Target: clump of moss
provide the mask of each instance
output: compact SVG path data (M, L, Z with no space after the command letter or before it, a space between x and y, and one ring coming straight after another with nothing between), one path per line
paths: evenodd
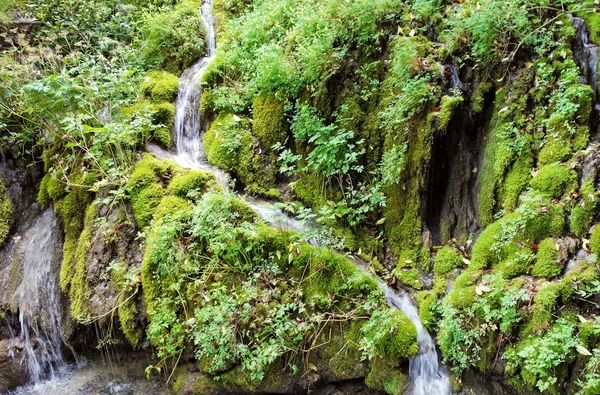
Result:
M233 172L239 181L245 185L248 193L265 195L274 183L273 170L266 167L264 158L260 155L259 144L251 134L249 121L230 114L218 116L204 136L204 145L209 162L223 169Z
M488 82L480 82L473 93L471 100L472 104L472 109L474 113L480 113L484 110L485 96L491 90L492 84Z
M174 177L168 187L168 192L176 196L183 198L188 198L191 191L201 191L203 192L215 184L216 180L214 174L198 170L193 170L181 175L179 175Z
M500 189L502 190L501 196L502 196L501 204L506 214L515 210L518 204L520 195L526 188L528 186L531 179L532 159L530 155L525 155L525 156L518 158L507 173L505 180Z
M600 256L600 226L596 225L593 231L590 239L590 243L589 243L591 251L598 256Z
M558 253L555 247L554 239L550 238L546 238L538 245L538 249L536 257L536 262L531 273L535 276L549 279L553 277L557 276L561 273L563 268L562 265L557 262Z
M75 263L73 277L70 283L69 297L71 302L71 313L74 319L79 322L85 322L89 317L89 301L91 293L87 277L87 268L86 263L90 247L93 231L94 223L97 214L96 205L92 203L86 208L85 219L85 225L79 237L74 259Z
M171 214L180 212L183 213L191 213L192 209L192 204L187 200L183 198L176 196L165 196L160 202L156 209L154 213L154 220L159 220L164 217Z
M440 111L438 117L438 127L442 130L446 130L447 127L455 112L459 105L463 102L463 98L460 96L446 96L448 95L442 97L440 107Z
M586 181L581 188L581 199L577 205L571 210L571 231L578 237L583 237L587 235L597 210L597 198L593 181Z
M531 309L532 313L531 320L525 328L523 333L527 335L532 333L537 334L541 334L550 329L554 320L553 314L557 307L560 300L563 284L555 283L550 282L545 284L539 289L537 294L534 299L534 304Z
M267 95L263 94L255 97L253 104L253 129L254 133L266 150L270 151L272 146L278 142L282 143L285 139L287 134L287 124L285 118L285 114L284 103L272 95Z
M152 101L157 103L174 101L177 95L179 88L179 79L174 75L165 71L153 71L148 73L145 77L141 87L143 94L151 99Z
M530 269L535 257L529 248L522 248L514 243L509 243L504 250L505 258L497 265L493 268L496 270L502 271L503 277L509 279L521 275L529 273Z
M435 256L434 261L434 274L437 276L441 276L445 275L449 273L454 269L458 267L462 264L462 259L456 249L449 246L445 246L439 250Z
M157 184L150 184L142 189L139 193L135 194L131 201L134 216L138 225L141 229L145 228L150 222L158 205L165 194L164 188Z
M421 322L423 326L429 330L435 329L436 324L438 320L437 314L435 314L434 308L437 304L437 300L434 292L430 291L422 291L417 294L417 300L419 308L419 317Z
M371 369L364 382L371 388L381 391L385 391L387 394L396 395L401 395L406 384L407 380L406 376L400 371L397 366L390 365L388 361L382 358L374 358L371 363Z
M119 300L118 313L121 328L125 336L131 345L136 349L142 337L142 332L137 323L137 307L135 301L131 299L131 295L127 292L123 292Z
M577 188L577 174L572 170L567 169L566 167L557 163L552 163L541 168L536 176L531 180L531 187L536 190L552 198L560 198L566 193L571 191Z
M14 207L12 201L8 195L6 187L2 179L0 177L0 246L4 242L10 231L13 221Z

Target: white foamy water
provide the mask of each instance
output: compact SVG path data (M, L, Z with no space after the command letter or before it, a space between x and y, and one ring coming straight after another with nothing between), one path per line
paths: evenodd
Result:
M381 284L384 287L386 300L390 307L397 309L401 311L408 316L415 326L417 331L417 339L419 346L419 352L417 356L409 360L409 374L412 379L414 384L413 391L413 395L446 395L451 394L451 388L449 378L445 369L439 362L437 352L432 338L428 332L423 326L420 321L418 312L406 293L398 293L388 286Z
M56 238L59 233L58 222L56 216L50 208L42 214L31 228L25 233L17 252L17 259L21 260L23 267L22 278L18 289L20 334L24 349L22 357L27 364L30 381L34 383L48 377L53 377L58 369L65 364L61 350L59 298L60 293L56 280L56 274L53 267L59 248Z

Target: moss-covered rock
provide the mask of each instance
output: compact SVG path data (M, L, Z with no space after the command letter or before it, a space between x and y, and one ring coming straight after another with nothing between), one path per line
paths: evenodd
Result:
M154 102L158 103L175 101L179 88L179 79L174 75L165 71L153 71L148 73L145 77L141 87L143 94Z
M462 264L462 259L458 252L455 248L448 246L443 246L436 254L434 260L434 274L437 276L442 276L449 273L454 269L458 267Z
M194 191L203 192L216 185L216 180L214 174L198 170L193 170L184 174L176 176L172 179L168 187L168 192L176 196L183 198L189 198L189 193Z
M371 370L364 381L369 387L386 393L392 395L400 395L404 393L404 389L407 382L407 376L396 366L390 365L387 361L381 358L376 358L371 363Z
M118 303L118 315L121 328L126 338L133 347L137 348L143 335L141 328L137 325L138 314L137 305L134 298L135 294L132 295L128 292L123 292L120 297Z
M9 195L8 195L6 187L2 179L0 177L0 245L2 245L9 233L13 223L14 207Z
M131 201L133 212L138 226L142 229L149 225L154 213L165 193L165 190L159 185L153 183L140 190L139 193L135 194Z
M598 197L595 190L594 183L590 181L586 181L581 188L581 196L580 200L572 210L570 220L570 226L572 233L581 238L587 236L588 233L597 210Z
M261 143L264 149L271 152L271 147L278 142L283 143L286 137L288 128L285 115L284 103L272 95L260 95L255 97L253 104L253 130L255 135Z
M598 256L600 256L600 226L596 225L592 233L590 240L590 248L592 252Z
M180 212L186 214L191 213L192 209L192 204L187 200L183 198L176 196L165 196L160 202L156 209L154 213L154 220L159 220L164 217L172 214Z
M538 246L538 250L536 256L536 262L532 270L532 274L535 276L541 277L549 279L559 275L563 269L563 265L557 261L558 256L558 252L555 246L554 238L545 238Z
M572 170L568 169L563 165L556 163L552 163L541 168L535 177L531 180L531 187L536 190L552 198L560 198L566 193L573 191L577 188L577 174Z
M229 114L219 116L204 135L204 145L207 158L211 164L234 173L237 179L243 183L248 193L265 195L274 183L274 171L266 166L265 159L261 156L258 141L253 137L248 120Z
M440 109L438 117L438 126L440 130L446 130L446 129L454 114L459 105L463 102L463 98L460 96L443 96L441 100Z

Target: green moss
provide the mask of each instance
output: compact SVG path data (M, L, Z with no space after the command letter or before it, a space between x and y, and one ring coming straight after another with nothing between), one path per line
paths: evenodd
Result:
M514 243L510 243L505 247L504 252L506 256L499 264L494 266L494 270L502 271L503 277L508 279L516 277L524 274L528 274L535 257L529 248L522 248Z
M480 82L473 93L471 100L472 104L472 109L474 113L480 113L483 111L485 102L485 97L492 88L492 84L488 82Z
M194 191L205 192L210 188L216 184L216 180L214 174L198 170L193 170L181 175L179 175L174 177L168 187L168 192L176 196L183 198L188 198L189 193Z
M123 292L119 300L118 313L121 329L129 342L134 348L137 348L142 337L142 332L137 323L137 307L135 301L128 292Z
M157 143L160 146L166 149L170 149L171 145L171 132L169 128L165 128L163 127L164 128L159 128L155 130L152 137L153 141Z
M177 95L179 88L179 79L174 75L165 71L153 71L148 73L145 77L141 87L143 94L151 99L152 101L157 103L174 101Z
M183 198L176 196L166 196L161 200L154 213L154 220L158 220L166 216L179 212L186 214L191 213L192 209L192 204L187 200Z
M541 168L536 176L531 180L531 187L536 190L552 198L560 198L566 193L573 191L577 188L577 174L572 170L567 169L566 167L557 163L552 163Z
M590 248L592 252L598 256L600 256L600 226L596 225L592 233L590 240Z
M422 325L430 331L435 329L436 325L440 318L434 309L437 304L437 300L434 292L430 291L422 291L417 294L417 300L419 308L419 315Z
M434 261L434 274L437 276L442 276L449 273L454 269L462 265L462 259L458 252L455 248L449 246L445 246L436 253Z
M532 314L531 319L527 326L526 325L524 335L535 334L542 334L551 328L554 321L554 312L558 306L559 300L563 285L556 283L545 283L539 290L534 300L534 304L531 309Z
M14 207L12 201L9 196L5 185L2 179L0 177L0 245L2 245L6 238L9 234L13 223Z
M87 207L85 215L85 224L78 241L74 257L75 263L73 277L70 283L69 297L71 302L71 314L74 319L79 322L86 322L90 318L89 307L89 302L91 294L87 277L87 267L86 263L92 239L94 223L97 214L96 205L93 203Z
M48 192L47 187L49 179L51 176L50 174L46 174L42 179L39 189L37 197L37 201L39 205L43 208L45 208L49 206L52 202Z
M398 257L403 250L410 250L419 248L422 241L421 204L421 198L425 184L425 177L427 166L431 158L431 152L433 141L433 119L430 113L416 129L408 135L408 149L404 159L405 165L399 183L402 187L395 185L386 187L386 193L388 197L385 228L392 251ZM386 139L385 150L392 149L394 142L393 135Z
M255 135L261 143L264 149L270 151L272 146L276 143L283 143L287 134L287 123L285 117L284 103L272 95L263 94L255 97L253 104L253 130Z
M259 153L259 144L251 134L249 121L230 114L226 114L218 117L212 124L210 129L204 135L204 145L207 157L210 163L223 169L233 172L237 179L245 185L248 193L255 194L266 194L274 182L273 170L267 167L264 159Z
M154 103L150 105L150 109L152 112L152 121L154 125L163 125L166 127L170 128L174 122L175 108L174 104L170 102L164 102L160 103Z
M570 219L571 221L570 225L572 233L581 238L587 236L594 217L597 211L597 201L598 199L593 181L586 181L581 188L581 199L572 210Z
M299 180L291 184L290 185L297 197L305 204L314 209L320 208L322 206L326 203L326 198L322 195L323 188L322 181L318 175L310 173L302 175Z
M589 33L589 37L591 41L597 44L600 43L600 14L596 12L583 12L576 15L582 17L586 21L587 29ZM592 2L589 2L589 7L592 8L594 6Z
M531 177L532 161L531 156L525 154L525 156L518 158L506 175L506 178L504 182L501 186L500 203L506 214L507 213L514 211L519 203L519 198L521 194L529 184Z
M134 215L138 226L142 229L149 225L156 209L165 193L164 189L159 184L150 184L142 189L132 197L131 202Z
M49 175L45 185L48 195L54 203L66 194L66 184L57 180L57 179L50 175Z
M440 107L440 111L438 117L438 126L440 130L446 130L446 129L454 114L459 105L463 102L463 98L460 96L442 96Z
M558 237L562 235L565 223L564 208L561 204L542 204L541 206L536 208L538 210L538 214L529 219L522 230L521 240L525 242L533 243L548 237Z
M562 272L563 266L557 261L558 253L555 247L554 239L550 238L546 238L539 244L536 258L536 262L531 273L535 276L549 279L558 275Z
M401 395L406 384L407 378L396 366L390 365L384 358L374 358L371 363L371 369L364 382L371 388L381 391L383 391L391 395Z
M475 243L472 250L472 258L469 266L469 270L486 269L494 263L498 262L498 256L493 252L492 247L501 231L502 231L503 225L501 221L496 221L490 225L480 234Z

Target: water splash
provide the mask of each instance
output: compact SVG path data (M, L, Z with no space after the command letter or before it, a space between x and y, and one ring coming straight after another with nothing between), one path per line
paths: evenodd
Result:
M59 331L61 314L59 310L60 305L59 292L53 267L59 249L56 237L59 233L58 222L56 216L52 210L47 210L39 217L34 225L26 232L18 252L23 264L22 280L17 292L19 299L19 320L21 329L20 336L24 344L24 351L23 358L26 359L30 381L37 382L49 376L53 378L58 368L65 364L61 350L61 340Z
M417 356L409 360L409 374L413 381L413 395L425 395L429 394L444 395L451 394L451 388L449 378L445 369L439 362L437 352L432 338L428 332L423 326L420 321L418 312L416 308L412 303L408 295L404 293L396 293L391 287L381 284L384 288L386 300L389 306L399 310L406 314L416 327L417 331L417 339L419 346L419 352Z

